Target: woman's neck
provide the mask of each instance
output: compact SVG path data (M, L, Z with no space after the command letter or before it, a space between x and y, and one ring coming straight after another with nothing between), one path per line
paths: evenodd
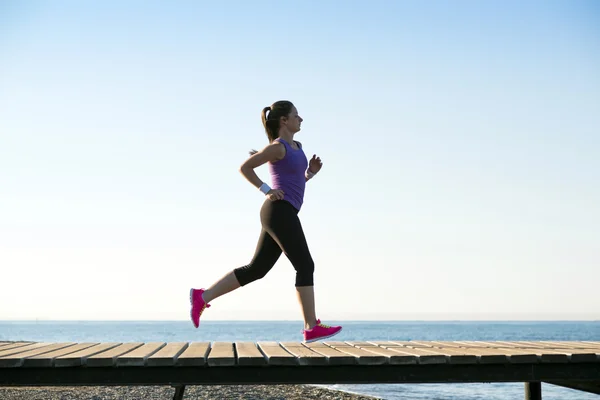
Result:
M283 131L282 133L280 130L279 135L279 137L289 143L293 143L293 140L294 134L291 133L287 131Z

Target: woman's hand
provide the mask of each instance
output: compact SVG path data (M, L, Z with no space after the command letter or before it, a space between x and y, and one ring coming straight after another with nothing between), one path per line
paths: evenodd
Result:
M320 158L315 155L313 155L309 162L309 170L314 174L318 173L320 170L322 166L322 162Z
M279 200L283 200L284 198L284 193L282 190L276 189L271 189L266 195L269 200L274 201Z

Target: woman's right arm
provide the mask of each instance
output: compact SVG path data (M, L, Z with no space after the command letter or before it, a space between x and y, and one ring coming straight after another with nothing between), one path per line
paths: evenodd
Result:
M254 171L254 169L268 162L275 162L282 159L285 155L285 148L283 144L276 142L266 146L264 149L253 154L240 166L239 170L246 179L257 188L260 188L263 182Z

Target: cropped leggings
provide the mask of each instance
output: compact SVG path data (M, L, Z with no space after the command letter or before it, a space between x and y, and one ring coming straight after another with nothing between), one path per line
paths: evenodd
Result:
M292 264L296 272L295 286L313 286L314 265L298 215L298 210L285 200L272 201L267 198L260 210L260 216L262 228L253 258L248 265L234 269L234 273L241 287L262 278L271 270L283 252Z

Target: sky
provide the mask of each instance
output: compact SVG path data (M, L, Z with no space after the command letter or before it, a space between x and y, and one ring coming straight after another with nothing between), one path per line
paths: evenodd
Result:
M304 121L297 136L308 156L317 155L324 161L322 171L308 183L301 219L315 265L316 315L324 321L362 320L599 320L600 314L600 7L597 1L266 1L2 1L0 8L0 320L188 320L190 287L206 287L234 268L248 264L253 255L260 230L259 210L265 197L238 172L250 149L268 145L260 118L262 108L280 99L293 101ZM284 256L265 278L213 301L203 320L302 320L294 289L295 271ZM266 165L255 170L261 179L270 182Z

